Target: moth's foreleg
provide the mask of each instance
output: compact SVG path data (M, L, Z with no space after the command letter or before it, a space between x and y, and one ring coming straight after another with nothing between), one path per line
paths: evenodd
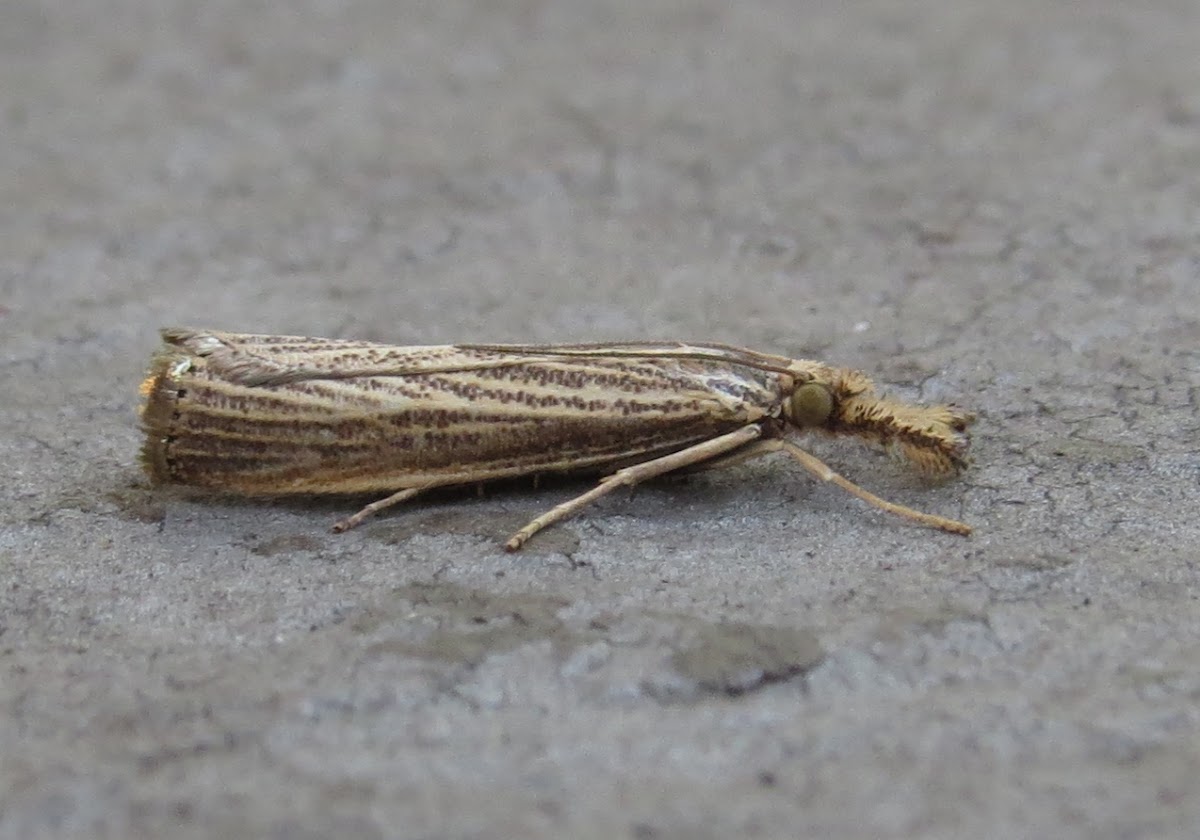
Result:
M575 498L556 506L531 521L512 536L506 544L507 551L516 551L535 534L544 528L569 516L599 498L622 486L631 486L646 480L718 457L759 438L764 431L757 425L750 425L665 456L624 468L602 479L599 485Z
M972 532L971 526L958 521L917 511L908 507L889 502L867 491L835 472L817 458L790 441L782 440L762 441L760 447L764 450L781 449L785 451L810 473L823 481L831 482L857 498L879 509L934 528L953 533L968 535Z
M367 518L379 511L409 499L418 494L424 488L407 488L367 505L358 512L335 523L332 527L333 533L342 533L358 525Z

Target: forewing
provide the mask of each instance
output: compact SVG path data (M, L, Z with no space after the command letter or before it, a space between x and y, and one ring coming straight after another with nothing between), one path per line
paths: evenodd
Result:
M671 451L779 413L780 375L689 353L603 353L597 350L558 352L544 348L481 346L395 347L364 342L174 330L164 333L167 345L146 385L147 464L155 476L253 493L346 492L480 480L506 475L604 468Z

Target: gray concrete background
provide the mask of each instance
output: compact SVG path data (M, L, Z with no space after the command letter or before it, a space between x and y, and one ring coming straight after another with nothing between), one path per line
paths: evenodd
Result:
M1200 821L1200 635L1198 402L1200 386L1200 7L1194 2L527 2L41 1L0 6L0 836L15 837L1187 837ZM978 410L974 467L962 480L931 488L854 443L814 441L812 450L883 496L975 523L970 540L931 532L885 517L775 459L610 498L510 556L499 548L510 529L579 488L568 485L441 497L399 509L344 537L326 531L354 502L251 503L151 490L137 469L136 387L162 324L425 342L675 337L723 341L865 368L902 397L957 401Z

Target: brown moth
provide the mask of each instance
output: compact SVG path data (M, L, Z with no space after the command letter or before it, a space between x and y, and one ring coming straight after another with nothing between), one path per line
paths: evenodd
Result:
M971 415L952 406L923 407L880 398L862 372L716 344L655 342L578 345L494 345L396 346L360 341L167 329L142 388L141 416L146 436L140 459L151 478L250 496L306 494L389 494L333 526L343 532L378 511L431 488L550 473L602 473L599 485L533 519L505 543L514 551L537 532L615 489L678 470L726 466L777 451L785 452L816 477L834 483L876 508L952 533L970 534L969 525L888 502L843 478L788 438L799 431L856 437L888 448L928 477L952 476L965 467Z

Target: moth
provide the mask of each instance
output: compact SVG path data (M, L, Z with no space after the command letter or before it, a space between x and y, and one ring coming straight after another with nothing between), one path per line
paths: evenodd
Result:
M435 346L399 346L363 341L230 333L177 328L162 330L163 344L141 386L142 463L153 482L174 482L252 497L309 494L384 495L333 526L336 533L348 530L375 513L433 488L544 474L600 473L598 485L534 518L506 541L507 550L518 550L532 535L618 488L674 472L723 467L783 451L813 475L884 511L948 532L969 535L969 525L885 501L839 475L792 440L797 433L814 432L882 445L928 477L954 476L966 466L972 415L954 406L915 406L877 396L870 379L859 371L718 344L657 342L559 345L466 344Z

